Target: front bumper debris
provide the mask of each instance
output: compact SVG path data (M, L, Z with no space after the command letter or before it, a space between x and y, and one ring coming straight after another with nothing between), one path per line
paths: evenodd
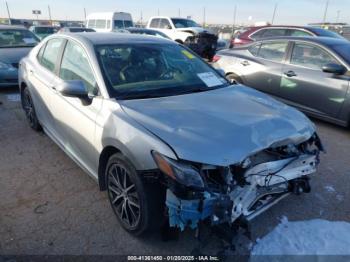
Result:
M180 195L177 195L175 190L171 189L167 189L166 200L169 216L169 223L171 227L177 227L183 230L188 226L193 229L197 228L199 221L208 220L213 226L227 222L231 224L240 219L246 221L250 221L292 193L298 194L310 192L309 175L315 172L318 164L318 150L313 154L303 154L278 160L265 162L256 165L247 169L244 173L244 183L232 183L225 194L211 191L210 188L198 194L192 199L184 198ZM234 173L229 175L234 178Z

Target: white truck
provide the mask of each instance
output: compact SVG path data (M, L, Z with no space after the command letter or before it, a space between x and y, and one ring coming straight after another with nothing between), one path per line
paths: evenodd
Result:
M162 16L157 16L155 17L151 17L147 24L147 28L157 30L162 32L167 35L171 39L180 43L186 45L198 54L203 57L211 60L215 54L215 51L217 47L217 43L218 37L214 34L208 30L204 29L191 19L179 18L174 18Z
M86 27L94 29L97 32L111 32L125 29L134 26L131 14L130 13L120 12L102 12L100 13L92 13L87 16L86 21Z

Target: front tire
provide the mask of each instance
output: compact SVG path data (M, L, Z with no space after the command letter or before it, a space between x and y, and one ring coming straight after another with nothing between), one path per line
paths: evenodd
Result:
M109 200L112 208L121 226L128 232L134 235L140 235L148 231L155 229L156 226L160 226L160 222L157 218L162 214L161 206L159 200L160 198L154 194L159 191L159 184L158 188L154 188L143 181L137 173L135 169L128 159L121 154L118 153L111 156L107 164L106 173L106 181Z
M29 91L28 87L25 87L21 94L21 99L22 107L25 113L27 120L29 124L32 129L38 132L42 130L42 128L37 117L32 98Z

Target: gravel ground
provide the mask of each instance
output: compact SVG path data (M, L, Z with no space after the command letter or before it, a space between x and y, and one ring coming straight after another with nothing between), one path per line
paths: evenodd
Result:
M106 192L99 192L98 185L58 148L45 134L32 131L27 124L19 103L15 88L0 91L0 173L0 254L5 255L122 255L132 255L141 254L146 255L189 254L199 244L194 237L194 232L189 230L181 234L178 241L163 242L159 234L137 239L125 233L119 225L107 200ZM252 222L252 242L240 235L238 240L240 253L248 253L255 240L263 236L274 228L284 215L291 221L318 218L350 222L350 165L350 130L314 120L318 128L319 133L328 152L320 157L322 161L318 172L312 179L312 193L300 196L290 196ZM205 228L203 238L205 244L205 253L214 254L221 249L221 240Z

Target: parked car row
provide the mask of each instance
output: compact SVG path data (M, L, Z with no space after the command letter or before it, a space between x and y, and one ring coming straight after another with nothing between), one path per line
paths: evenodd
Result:
M268 94L272 95L286 103L298 108L308 114L339 125L346 126L350 125L350 91L349 86L350 76L349 72L350 66L350 42L344 39L332 37L278 37L264 40L260 40L248 45L228 50L220 51L215 58L215 67L224 70L228 79L254 88Z
M150 230L158 229L165 223L182 230L186 227L196 228L205 220L212 225L246 223L292 193L298 194L310 192L309 175L315 172L319 163L319 154L323 148L314 126L302 113L262 93L240 85L233 85L219 72L202 60L196 53L176 42L167 39L135 34L95 33L56 34L43 39L19 64L19 80L22 105L30 126L35 130L43 130L56 143L80 166L97 181L101 190L106 190L113 210L122 227L130 233L138 235Z

